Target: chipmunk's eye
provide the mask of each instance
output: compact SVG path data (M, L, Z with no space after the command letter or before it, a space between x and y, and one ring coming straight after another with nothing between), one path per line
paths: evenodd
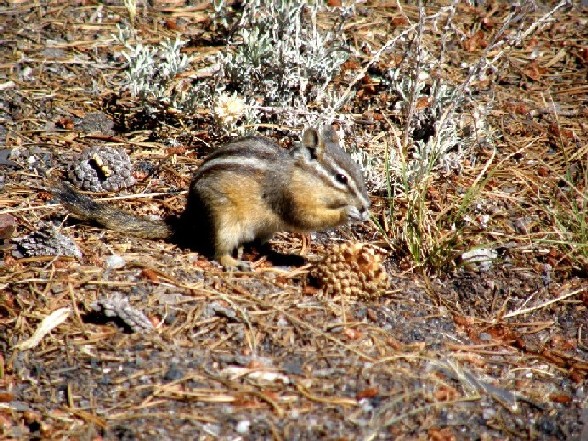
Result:
M346 175L339 173L335 175L336 180L340 183L345 184L349 183L348 182L348 179Z

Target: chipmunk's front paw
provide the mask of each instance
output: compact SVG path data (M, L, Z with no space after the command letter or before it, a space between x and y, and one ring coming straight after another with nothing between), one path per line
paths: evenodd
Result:
M218 259L222 266L224 267L225 271L232 272L234 271L251 272L252 270L251 264L249 262L238 260L227 254L222 256Z
M369 220L369 213L367 209L363 208L360 209L355 206L347 206L345 212L347 219L347 221L351 223L362 222Z

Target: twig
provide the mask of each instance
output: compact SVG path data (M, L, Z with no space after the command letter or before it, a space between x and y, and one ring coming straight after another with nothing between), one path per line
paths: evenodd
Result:
M553 299L532 307L516 310L504 315L503 318L509 318L528 313L548 306L576 295L583 292L586 292L587 288L582 288L563 295L555 299Z

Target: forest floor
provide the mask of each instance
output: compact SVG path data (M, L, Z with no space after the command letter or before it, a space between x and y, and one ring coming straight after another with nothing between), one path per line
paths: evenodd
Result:
M49 195L50 179L68 179L67 166L85 147L103 145L125 148L134 166L135 187L97 196L127 210L162 216L182 210L191 174L210 150L228 138L214 135L209 115L152 119L141 117L139 100L117 87L125 71L116 25L128 19L128 9L113 2L43 2L33 7L27 1L0 7L0 237L4 242L0 276L0 439L221 439L332 440L420 439L443 440L466 439L588 439L588 218L586 188L588 181L588 8L544 6L524 16L530 24L541 23L524 40L491 53L484 52L512 10L498 1L475 6L459 2L453 21L463 33L460 44L448 49L447 65L456 68L506 51L495 71L476 83L479 101L488 103L492 142L479 144L475 154L455 172L434 174L422 194L424 218L411 218L418 226L419 249L415 252L407 239L411 201L406 194L372 190L372 222L312 236L309 245L300 234L279 233L270 243L279 252L318 258L331 240L370 243L384 247L389 289L367 299L323 295L307 281L311 265L282 267L251 250L247 255L256 271L231 274L199 254L164 241L137 239L74 221ZM335 84L353 87L353 96L342 110L353 121L350 135L368 154L383 157L405 127L379 77L401 54L385 51L358 83L346 80L354 77L393 36L420 19L418 8L389 2L365 2L346 19L345 32L356 49ZM139 8L134 26L145 45L180 35L196 69L206 67L208 57L225 49L210 23L211 5ZM82 254L67 256L18 254L16 244L52 226L72 240ZM489 263L471 262L463 253L477 248L493 257ZM286 138L287 128L261 127L265 136ZM439 10L442 2L427 2L427 15ZM422 43L434 44L439 35L430 34ZM116 321L103 312L115 308Z

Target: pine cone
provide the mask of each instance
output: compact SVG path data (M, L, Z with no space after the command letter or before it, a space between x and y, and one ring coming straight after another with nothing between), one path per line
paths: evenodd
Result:
M124 150L111 147L100 146L96 146L84 150L76 160L69 165L69 179L80 189L96 192L107 191L117 191L134 185L135 180L132 174L132 166L129 157Z
M388 276L381 262L382 250L369 244L354 243L332 244L325 248L325 258L311 269L311 277L326 295L342 295L362 299L373 299L379 297L388 286Z

